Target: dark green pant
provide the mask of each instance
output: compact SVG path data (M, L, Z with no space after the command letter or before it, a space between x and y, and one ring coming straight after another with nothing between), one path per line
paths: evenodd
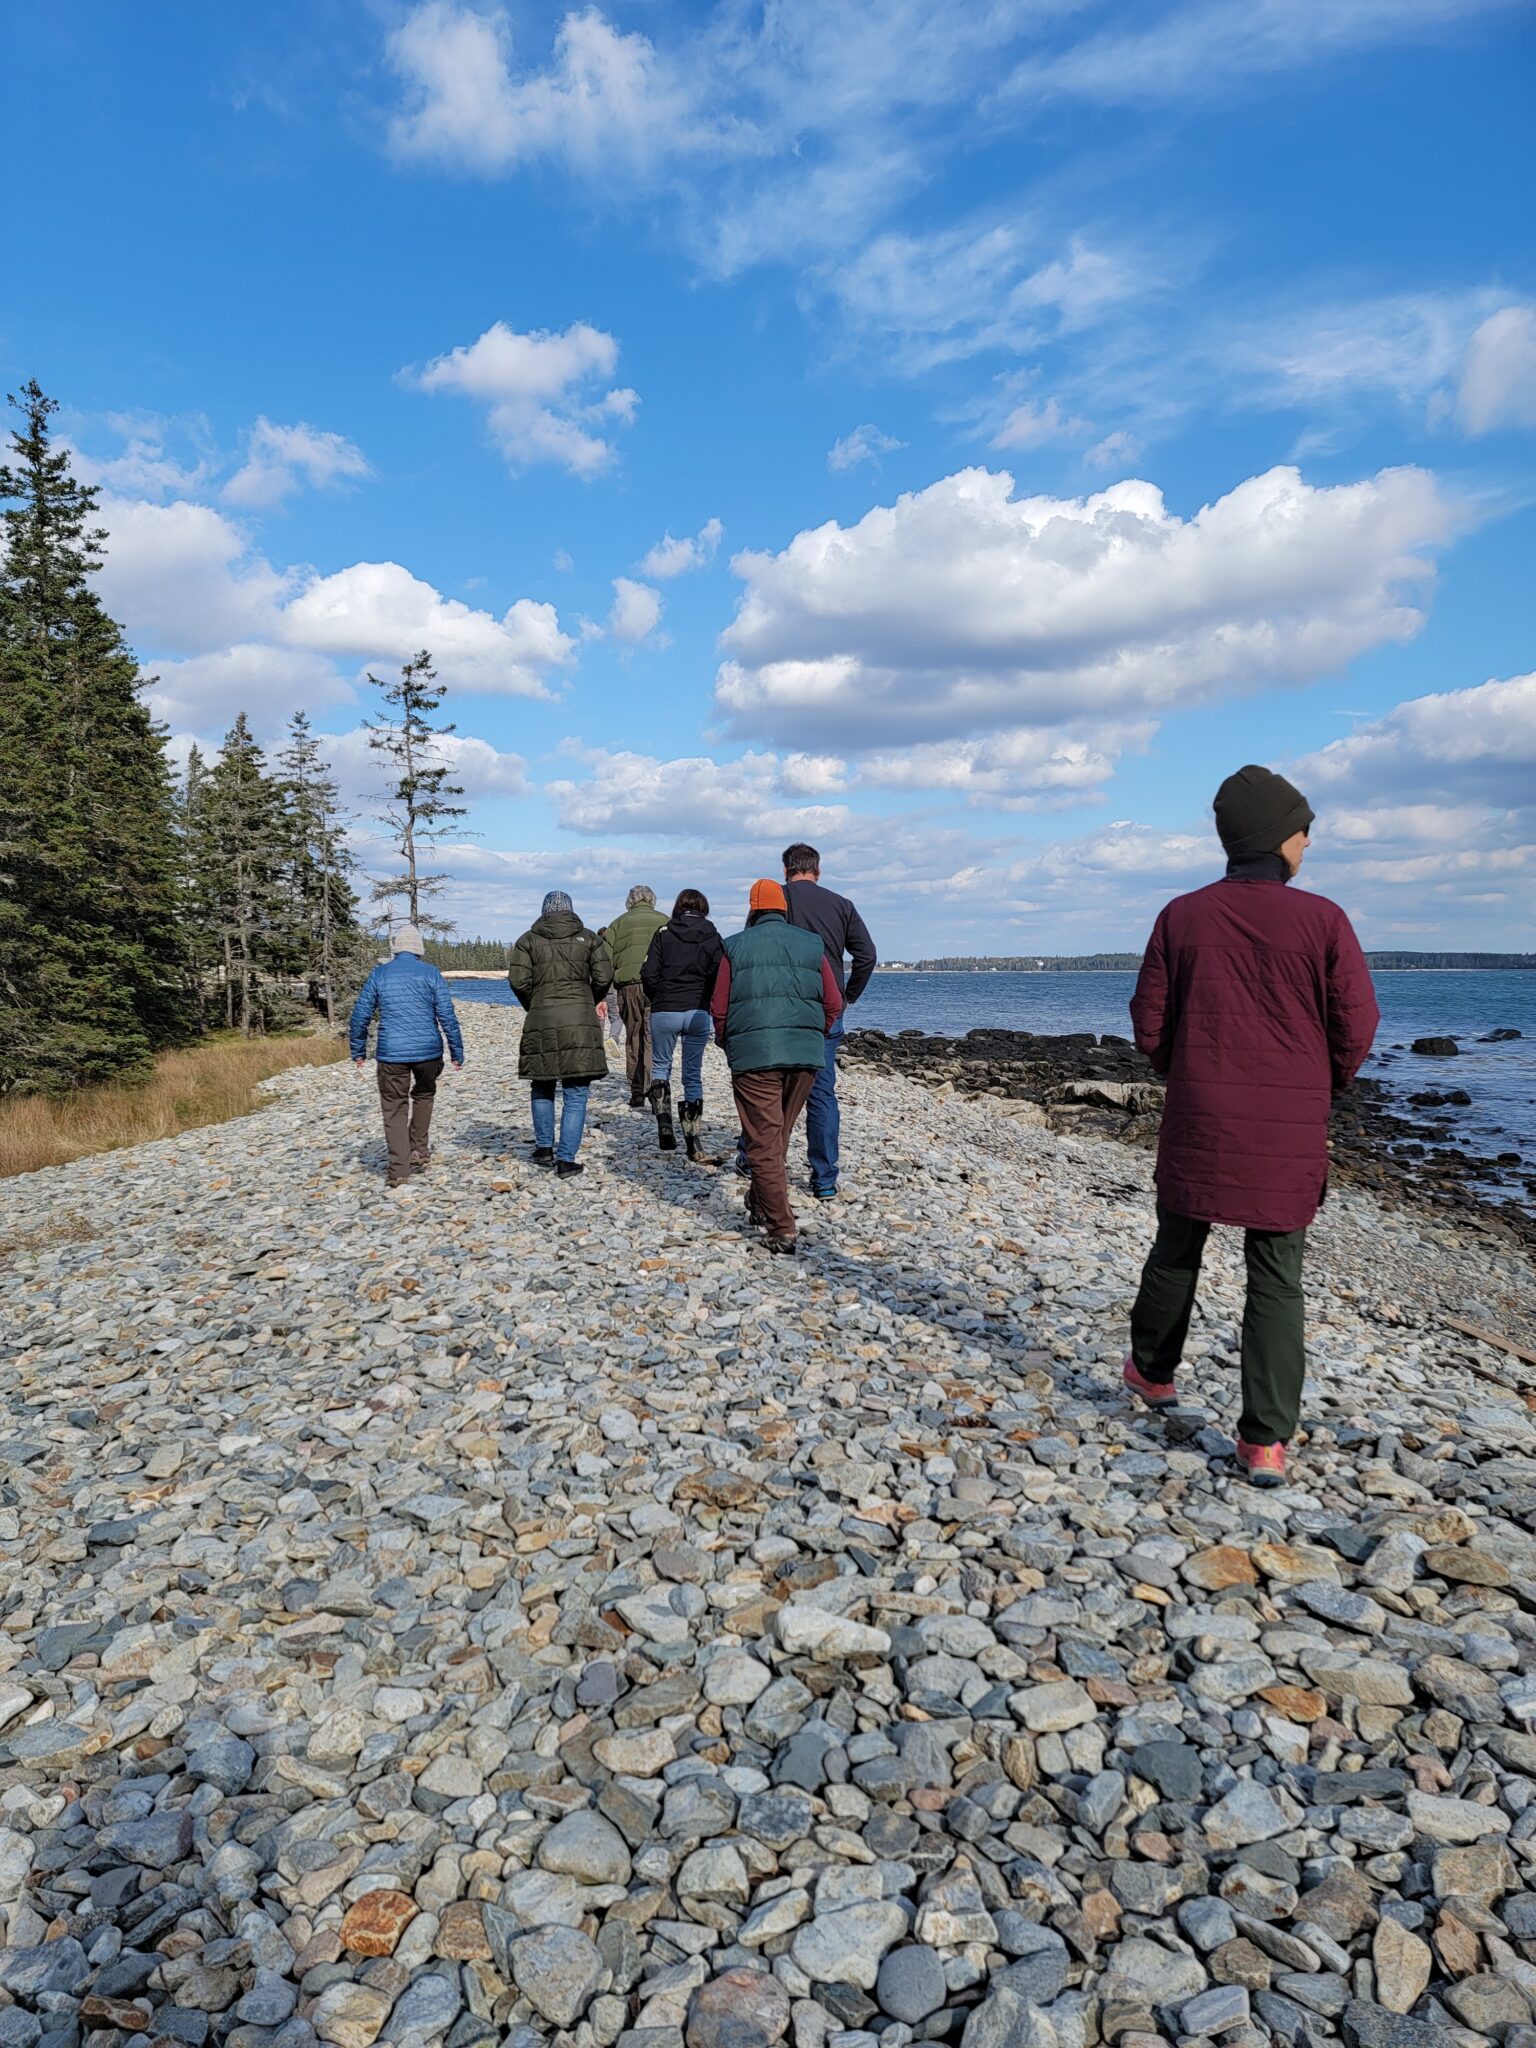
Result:
M1289 1441L1297 1429L1305 1367L1302 1276L1306 1232L1304 1228L1290 1233L1248 1229L1245 1234L1247 1290L1241 1337L1242 1411L1238 1430L1245 1441L1259 1446ZM1159 1205L1157 1238L1146 1262L1132 1316L1132 1357L1142 1376L1153 1381L1171 1381L1180 1362L1189 1327L1209 1223L1175 1215Z

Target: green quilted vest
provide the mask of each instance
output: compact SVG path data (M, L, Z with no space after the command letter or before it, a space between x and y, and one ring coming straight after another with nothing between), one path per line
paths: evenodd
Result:
M822 997L823 942L816 934L790 926L781 913L767 911L750 927L726 939L723 946L732 970L724 1049L733 1073L821 1068L825 1055L825 1014Z

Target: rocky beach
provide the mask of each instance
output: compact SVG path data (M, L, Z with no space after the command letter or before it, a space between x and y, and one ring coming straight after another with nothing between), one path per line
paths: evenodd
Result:
M467 1013L468 1067L440 1092L433 1171L403 1202L385 1199L375 1088L347 1067L294 1070L247 1119L0 1184L6 1299L0 1439L0 2048L543 2048L1091 2048L1098 2042L1536 2048L1536 1383L1532 1249L1510 1226L1343 1171L1311 1237L1310 1387L1290 1485L1259 1494L1231 1470L1241 1248L1214 1238L1177 1413L1136 1411L1119 1386L1125 1320L1150 1221L1152 1098L1051 1097L1056 1088L1145 1088L1117 1046L1079 1047L1078 1072L970 1086L870 1044L844 1070L846 1198L803 1210L801 1258L769 1260L743 1224L739 1181L661 1154L615 1078L594 1091L583 1178L560 1184L532 1167L511 1013ZM710 1122L725 1137L726 1076L710 1054Z

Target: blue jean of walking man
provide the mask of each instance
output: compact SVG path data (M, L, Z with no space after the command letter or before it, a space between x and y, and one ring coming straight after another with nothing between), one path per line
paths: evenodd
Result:
M845 1032L845 1021L840 1017L827 1034L824 1064L817 1076L806 1110L807 1149L812 1191L820 1196L836 1192L840 1160L840 1107L836 1093L837 1053Z
M554 1150L557 1162L574 1163L582 1139L588 1104L590 1083L535 1080L531 1084L531 1113L536 1146L545 1151ZM557 1086L562 1090L558 1144L555 1132L555 1097Z

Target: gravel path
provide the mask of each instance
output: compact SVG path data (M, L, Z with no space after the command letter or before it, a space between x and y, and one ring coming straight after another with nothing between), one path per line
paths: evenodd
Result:
M773 1261L744 1231L738 1181L662 1157L615 1080L596 1090L582 1177L561 1185L531 1168L511 1017L467 1013L470 1069L441 1091L434 1174L403 1204L385 1200L374 1088L343 1067L283 1076L271 1107L236 1123L0 1185L6 1316L0 1355L0 2048L489 2046L667 2048L1086 2048L1099 2041L1536 2043L1536 1370L1443 1328L1441 1314L1513 1331L1536 1329L1530 1262L1345 1193L1315 1231L1309 1434L1287 1491L1258 1495L1229 1472L1239 1261L1214 1246L1188 1380L1205 1407L1162 1421L1133 1412L1117 1389L1125 1318L1151 1215L1145 1157L865 1071L845 1076L848 1199L803 1209L803 1257ZM713 1053L707 1087L723 1145L725 1076Z

